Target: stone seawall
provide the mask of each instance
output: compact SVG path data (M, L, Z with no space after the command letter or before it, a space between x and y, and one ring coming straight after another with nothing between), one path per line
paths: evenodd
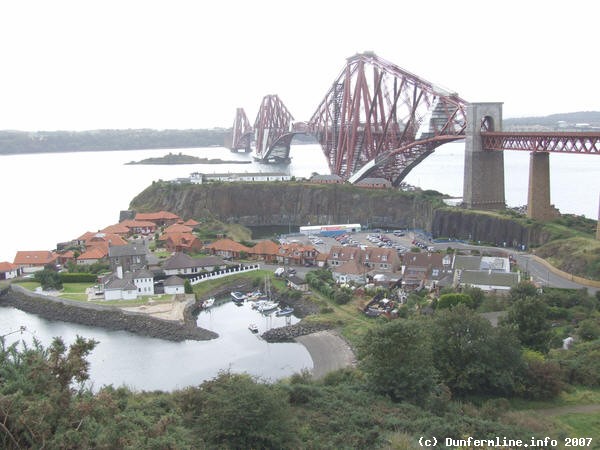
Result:
M56 320L103 328L111 330L122 330L145 336L173 341L194 340L208 340L217 338L219 334L197 327L192 312L195 304L191 303L184 312L185 320L181 322L165 320L134 312L124 311L116 307L77 302L33 293L17 285L12 285L10 289L0 297L0 306L11 306L26 312L35 314L49 320Z
M329 324L304 324L301 322L293 325L276 328L273 328L263 333L261 336L264 340L271 343L282 342L293 342L296 337L302 336L333 328L333 326Z

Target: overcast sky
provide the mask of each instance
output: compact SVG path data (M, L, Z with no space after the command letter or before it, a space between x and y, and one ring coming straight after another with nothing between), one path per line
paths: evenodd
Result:
M432 82L457 92L467 101L504 101L504 118L588 110L600 110L597 57L600 3L591 0L547 1L477 1L281 0L113 1L19 0L0 3L0 40L2 59L0 74L0 129L39 130L74 130L112 128L191 128L230 127L237 107L244 107L252 122L264 94L278 94L297 120L308 120L344 66L346 57L368 50Z

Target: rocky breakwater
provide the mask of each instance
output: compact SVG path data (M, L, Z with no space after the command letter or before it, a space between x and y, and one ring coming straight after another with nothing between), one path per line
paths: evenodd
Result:
M314 333L320 331L331 329L333 325L324 323L316 324L306 324L301 322L293 325L271 329L263 333L261 336L264 340L271 343L280 342L292 342L297 337Z
M122 330L145 336L173 341L194 340L208 340L217 338L219 334L197 327L192 311L195 303L190 303L183 314L184 320L178 321L157 318L141 313L126 311L116 307L78 302L33 293L17 285L12 285L10 289L0 296L0 306L11 306L26 312L35 314L49 320L56 320L103 328L111 330Z

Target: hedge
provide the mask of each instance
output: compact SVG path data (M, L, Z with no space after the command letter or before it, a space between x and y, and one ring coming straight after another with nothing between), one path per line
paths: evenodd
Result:
M78 283L97 282L97 275L89 273L70 273L60 272L60 278L63 283Z

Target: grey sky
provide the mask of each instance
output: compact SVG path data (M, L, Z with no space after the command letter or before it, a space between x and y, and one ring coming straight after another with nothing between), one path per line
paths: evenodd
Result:
M2 69L0 73L0 129L35 130L121 128L199 128L231 126L236 107L244 107L252 122L263 95L277 93L297 120L308 120L351 54L368 50L426 79L458 93L467 101L503 101L505 117L600 109L596 58L598 3L591 1L437 1L416 2L371 0L239 1L114 1L22 1L0 3L0 39L2 51Z

